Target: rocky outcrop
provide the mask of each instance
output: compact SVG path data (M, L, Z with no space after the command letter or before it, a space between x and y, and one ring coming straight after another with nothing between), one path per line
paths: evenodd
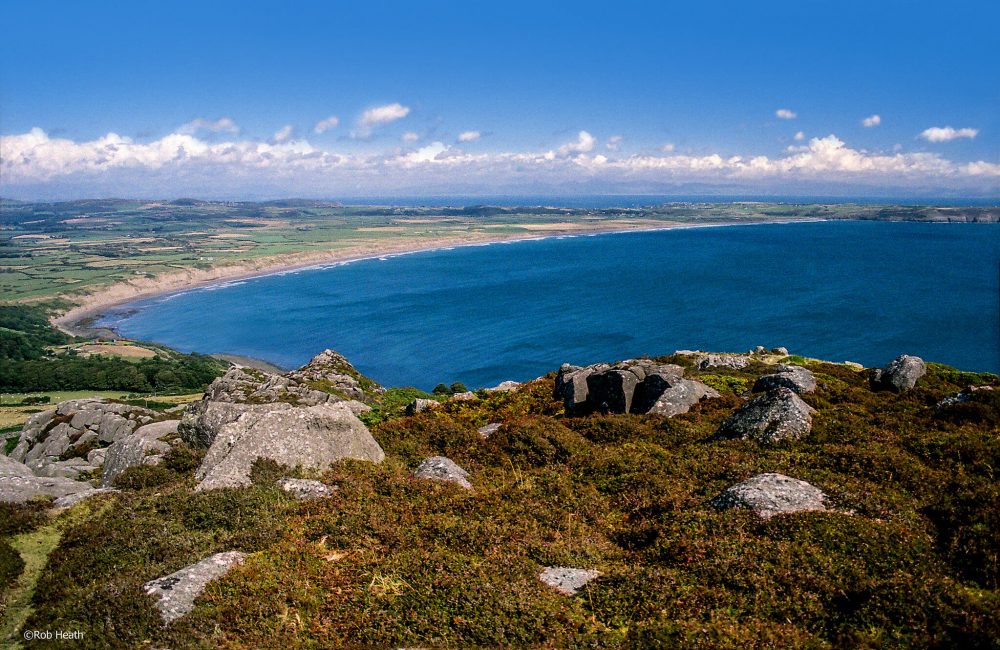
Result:
M566 567L546 567L539 575L539 579L545 584L553 588L564 595L570 596L574 595L583 587L601 575L600 571Z
M40 497L51 497L58 498L91 490L92 486L86 483L60 477L44 477L36 476L31 468L6 456L0 455L0 502L24 503Z
M277 481L276 485L284 491L301 500L309 500L330 497L336 492L337 488L329 486L317 480L301 479L286 477Z
M361 374L347 359L335 351L326 349L315 357L305 366L284 376L300 384L315 384L321 386L322 390L342 399L365 402L375 395L385 391L377 383Z
M248 404L212 400L207 397L191 405L184 413L179 424L178 433L185 442L194 447L210 447L221 429L226 425L236 421L245 414L261 415L273 411L291 409L292 405L286 403Z
M259 458L269 459L286 466L324 469L334 462L345 458L381 462L384 457L383 451L364 425L345 404L321 404L316 406L281 409L262 413L248 412L221 428L196 474L200 481L197 490L244 486L249 484L252 464Z
M472 489L472 485L469 480L469 474L463 469L451 460L445 457L438 456L425 459L416 469L413 474L414 478L455 483L466 489Z
M874 371L871 377L871 382L873 390L881 390L897 392L904 392L913 388L918 380L926 374L926 365L921 358L909 355L901 355L882 368Z
M715 435L720 438L729 438L752 439L764 445L785 440L799 439L810 432L812 424L812 414L816 411L807 404L792 389L780 387L755 397L735 412L721 424Z
M563 364L557 376L555 386L555 396L562 399L567 415L578 416L593 412L612 413L657 413L670 416L686 412L701 399L718 397L718 393L700 382L683 378L683 367L671 364L658 364L648 360L629 360L613 364L600 364L584 367Z
M157 416L156 412L143 408L119 403L100 398L63 401L54 408L33 415L25 424L10 457L29 466L35 474L41 476L75 478L100 466L100 455L90 456L95 447L101 448L125 438Z
M774 373L760 377L753 385L752 392L756 393L769 391L781 387L788 388L799 394L810 393L815 391L817 387L816 379L812 372L802 366L784 365L779 365Z
M234 567L243 563L246 556L243 552L231 551L216 554L166 576L147 582L144 586L145 592L157 599L156 605L164 622L169 623L189 613L194 607L194 602L209 583L225 575Z
M721 509L739 508L752 510L762 518L767 519L778 514L786 514L804 511L825 510L826 495L819 489L806 482L776 473L765 473L753 477L727 489L710 501L711 505Z
M713 368L725 368L739 370L746 368L750 363L750 359L748 355L736 354L706 354L699 357L696 361L696 365L699 370L705 370Z
M484 389L488 393L500 393L514 391L522 385L519 382L507 380L509 381L504 381L493 387Z
M102 486L111 486L120 474L130 467L159 464L166 453L170 450L170 446L164 439L177 433L179 421L172 420L149 424L139 428L132 435L114 443L107 449L102 471Z

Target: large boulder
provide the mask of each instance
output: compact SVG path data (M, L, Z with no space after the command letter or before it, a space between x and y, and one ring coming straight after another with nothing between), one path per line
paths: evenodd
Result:
M790 439L799 439L810 432L812 424L812 414L816 411L807 404L790 388L780 387L755 397L735 412L720 425L716 434L718 438L729 438L752 439L764 445Z
M638 388L633 405L633 412L659 414L669 417L688 412L692 407L703 399L720 397L718 392L700 382L683 378L679 372L660 370L649 374ZM676 365L672 367L681 370Z
M904 354L896 358L882 368L874 371L871 378L872 389L898 392L904 392L913 388L918 380L926 374L926 365L922 359L918 357Z
M472 489L468 472L446 457L437 456L425 459L414 471L414 478L455 483L466 489Z
M740 508L752 510L761 517L766 519L778 514L786 514L804 511L825 510L826 495L819 489L806 482L776 473L765 473L753 477L727 489L709 502L718 509Z
M145 592L157 599L156 605L164 622L169 623L189 613L194 607L194 602L209 583L224 576L235 566L242 564L245 560L246 554L234 551L215 554L166 576L147 582L144 586Z
M584 415L596 411L604 413L658 413L669 416L686 412L702 398L718 397L718 393L701 383L683 378L684 369L674 364L659 364L643 359L621 361L613 365L603 364L581 367L564 364L556 377L555 396L563 400L567 414L573 416Z
M260 458L269 459L286 466L324 469L334 462L345 458L381 462L384 458L384 452L361 421L355 416L348 406L341 404L322 404L314 406L275 410L264 413L246 412L235 421L223 426L208 451L196 475L200 482L196 489L203 490L250 485L250 473L253 463Z
M753 385L752 392L756 393L769 391L781 387L786 387L800 394L815 392L817 385L816 379L812 372L802 366L786 365L779 365L774 373L762 376Z
M194 447L210 447L221 429L226 425L234 422L247 413L259 415L274 411L291 409L292 405L283 402L263 404L248 404L211 400L206 398L189 406L182 416L178 428L178 432L182 440Z
M179 420L170 420L149 424L137 429L133 435L112 444L106 451L102 474L102 486L111 486L116 478L129 467L160 464L164 455L172 448L163 439L177 433Z

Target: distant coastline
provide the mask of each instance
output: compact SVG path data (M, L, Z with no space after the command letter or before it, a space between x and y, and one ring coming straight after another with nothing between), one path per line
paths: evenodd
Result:
M365 260L467 246L479 246L545 239L701 228L821 222L826 219L810 218L793 219L777 218L751 221L725 221L702 224L653 222L649 224L634 224L627 228L615 223L602 223L595 227L579 227L547 231L543 234L528 232L502 236L492 233L481 236L469 232L455 237L444 237L417 245L405 241L387 242L324 252L293 253L276 257L267 257L203 269L187 269L149 278L137 278L111 285L92 293L67 297L79 303L51 319L52 324L68 335L91 338L106 337L115 333L106 327L94 327L94 323L112 308L150 298L267 276Z

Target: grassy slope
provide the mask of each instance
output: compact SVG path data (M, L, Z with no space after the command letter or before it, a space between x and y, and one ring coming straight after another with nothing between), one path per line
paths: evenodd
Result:
M551 398L551 378L477 403L455 403L430 413L381 421L372 430L388 455L383 465L343 462L321 477L341 490L331 499L306 504L292 500L269 484L281 471L259 463L254 488L193 494L191 473L200 455L179 448L162 468L130 469L123 478L124 492L80 507L65 521L63 537L39 583L28 628L83 629L86 646L253 647L431 646L890 647L927 646L996 647L1000 636L1000 484L1000 393L978 393L975 402L935 413L935 401L964 385L996 381L995 377L959 373L937 365L913 392L902 395L869 392L864 376L840 365L809 363L821 382L819 392L804 398L819 411L808 439L767 449L750 442L709 440L718 423L741 402L732 391L671 420L653 416L595 416L568 420ZM737 481L770 470L809 481L832 495L837 511L776 517L766 523L745 512L717 512L704 502ZM253 552L245 565L209 587L193 614L163 630L141 584L215 552L234 549ZM537 581L537 573L546 564L598 568L604 575L573 598L560 596ZM475 491L411 479L410 472L425 456L448 455L471 472ZM708 379L718 386L744 386L768 368L758 365L742 371L713 372ZM486 441L475 428L493 420L506 425Z

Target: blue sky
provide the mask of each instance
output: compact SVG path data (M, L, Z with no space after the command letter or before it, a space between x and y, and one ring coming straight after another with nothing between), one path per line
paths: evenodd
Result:
M482 193L706 192L892 194L1000 196L1000 3L895 1L503 3L435 2L6 2L0 3L4 32L0 47L0 193L21 198L121 195L245 197Z

